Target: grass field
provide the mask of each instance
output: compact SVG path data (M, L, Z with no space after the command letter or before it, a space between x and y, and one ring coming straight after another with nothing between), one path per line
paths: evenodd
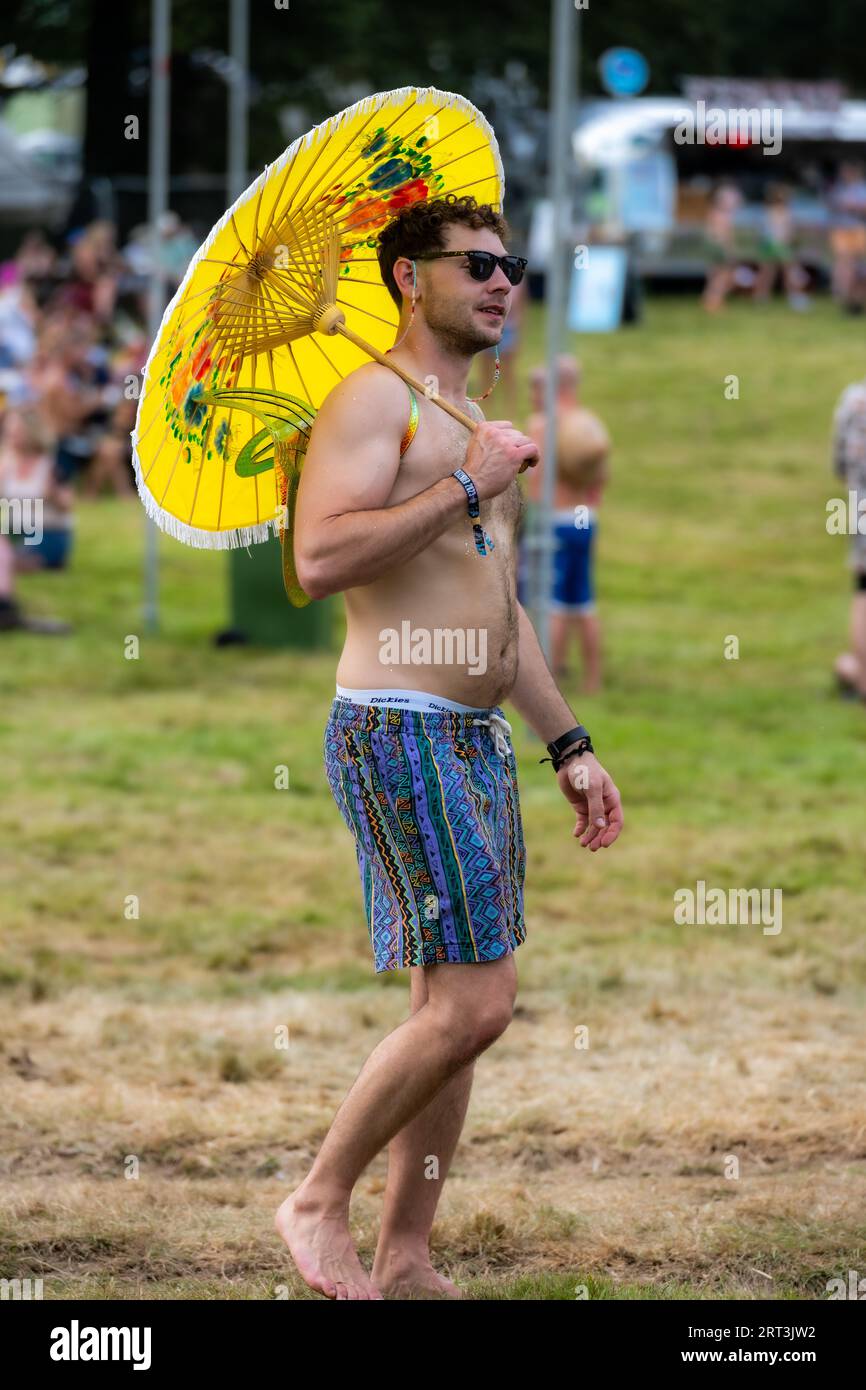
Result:
M589 399L614 435L613 483L602 513L598 573L609 679L603 696L570 700L622 791L627 828L610 852L582 852L539 745L512 708L528 854L527 940L516 955L521 987L513 1026L480 1060L467 1123L434 1229L434 1260L476 1299L572 1299L581 1284L592 1298L824 1298L828 1279L866 1272L866 1090L863 1069L866 710L836 698L829 670L848 633L846 542L825 533L825 501L841 489L829 470L828 425L840 389L864 372L863 325L820 303L808 316L738 303L711 321L689 300L649 301L642 326L580 342ZM226 620L226 560L162 539L162 630L149 637L140 620L143 513L138 502L81 505L71 573L25 580L26 604L75 622L71 639L0 638L0 826L2 1199L0 1277L42 1276L46 1298L310 1298L271 1227L274 1208L306 1171L339 1102L375 1043L406 1015L409 977L374 978L352 845L329 793L320 756L343 620L336 605L333 652L215 650L210 637ZM711 887L782 889L784 927L675 925L673 893L702 879ZM386 1165L381 1155L360 1180L352 1210L362 1258L371 1262ZM542 321L535 307L524 365L540 361ZM126 635L141 635L140 659L124 659ZM274 790L275 765L289 766L290 789ZM727 636L739 638L739 660L724 658ZM590 1048L575 1049L578 1026L589 1027ZM273 1046L278 1026L289 1027L288 1049ZM729 376L739 378L739 399L725 399ZM124 915L129 895L139 897L139 918Z

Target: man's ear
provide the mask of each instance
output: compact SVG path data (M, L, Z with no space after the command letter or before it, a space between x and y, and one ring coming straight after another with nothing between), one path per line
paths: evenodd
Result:
M411 282L406 283L406 289L410 296L414 293L417 298L418 289L417 264L415 260L407 257L399 257L395 265L395 272L400 262L405 261L412 266L412 275ZM399 289L403 290L403 285L395 273L395 281ZM404 272L401 270L400 274L402 279Z

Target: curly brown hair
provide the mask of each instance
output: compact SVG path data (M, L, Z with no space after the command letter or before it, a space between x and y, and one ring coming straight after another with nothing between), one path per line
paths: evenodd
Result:
M420 201L405 208L379 233L377 255L383 281L398 309L402 309L402 296L393 277L393 266L400 257L414 259L421 255L445 249L443 230L446 226L458 223L476 230L485 227L496 233L505 244L510 232L505 218L490 204L479 204L472 195L458 196L450 192L442 198Z

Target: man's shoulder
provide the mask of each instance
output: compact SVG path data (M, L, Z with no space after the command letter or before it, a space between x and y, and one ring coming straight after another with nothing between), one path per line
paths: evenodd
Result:
M374 423L387 429L399 422L406 413L408 397L406 384L389 368L375 361L369 361L355 368L333 386L317 412L317 421L321 418L326 424L330 421L356 419L366 426Z
M374 360L369 360L347 373L332 389L328 396L338 393L342 395L357 393L362 390L365 396L371 396L381 400L391 398L396 399L407 396L407 386L393 369Z

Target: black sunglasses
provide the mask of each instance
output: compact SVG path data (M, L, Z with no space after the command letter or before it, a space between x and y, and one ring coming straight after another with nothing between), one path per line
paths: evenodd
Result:
M501 267L506 277L513 286L521 282L528 262L526 258L510 255L498 256L490 252L481 250L451 251L417 256L417 260L464 256L469 260L468 269L473 280L484 282L490 279L497 264Z

